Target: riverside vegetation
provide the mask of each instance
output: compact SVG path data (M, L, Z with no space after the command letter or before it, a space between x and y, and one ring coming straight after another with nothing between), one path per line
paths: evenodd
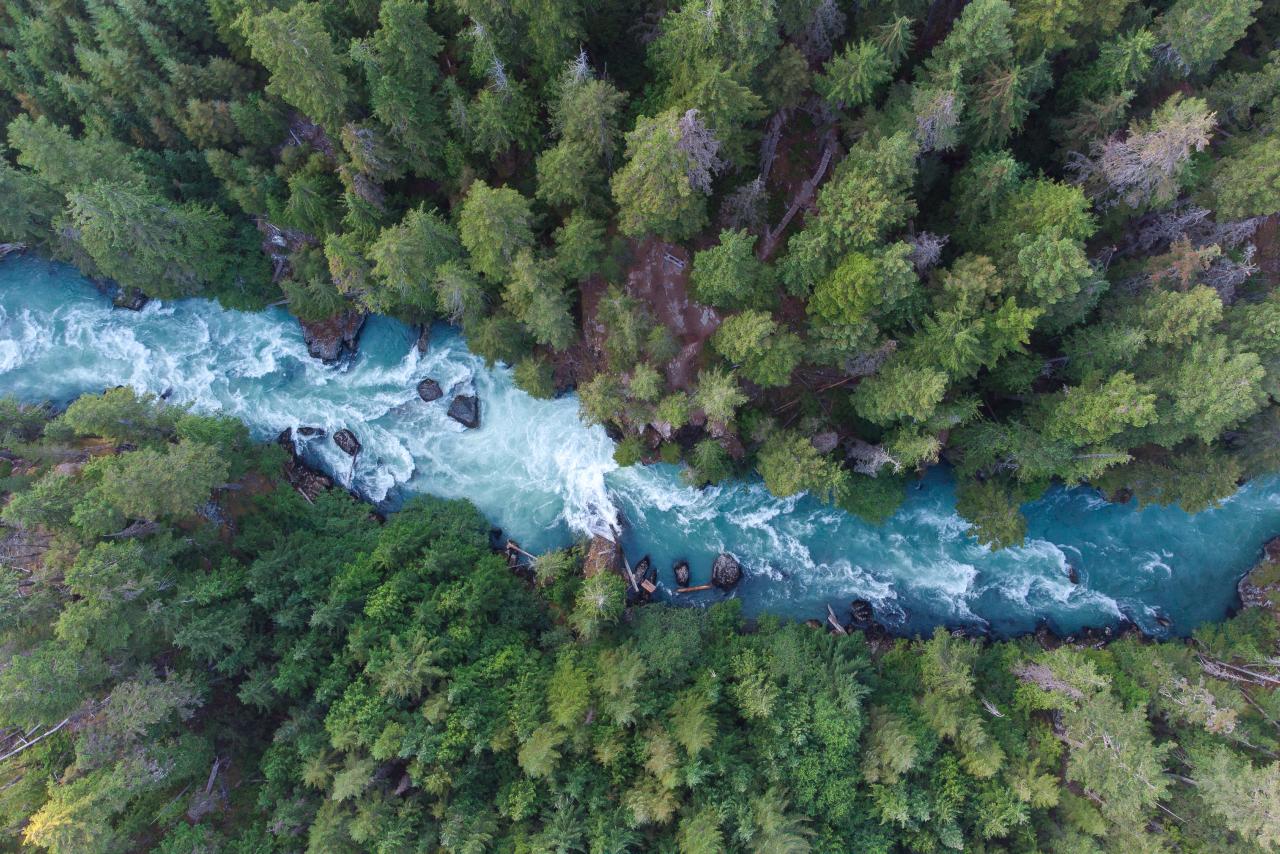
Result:
M959 509L992 548L1023 541L1021 505L1058 481L1196 511L1227 497L1243 479L1280 468L1280 321L1274 215L1280 207L1280 8L1257 0L884 0L855 4L824 0L440 0L12 0L0 7L1 240L68 262L119 291L121 305L199 295L242 309L277 303L351 345L365 313L460 324L477 354L513 365L520 386L539 396L576 386L584 416L618 436L618 462L683 461L693 486L756 471L779 497L806 492L870 519L884 519L901 500L906 478L945 458L956 467ZM280 449L251 444L242 425L117 391L79 399L62 415L3 403L5 557L0 564L0 819L5 847L67 852L522 851L1268 850L1280 846L1279 629L1271 611L1256 607L1177 644L1124 639L1100 649L934 637L874 642L768 618L746 624L732 601L701 611L654 606L628 611L616 575L582 576L576 551L544 554L527 580L487 549L485 521L466 503L419 499L381 524L366 506L301 475Z
M300 852L936 851L950 849L1057 852L1274 850L1280 843L1280 702L1276 612L1254 607L1183 642L1151 643L1132 636L1098 648L1022 640L985 643L939 631L925 640L866 638L769 618L745 624L734 600L701 610L654 604L626 611L622 579L608 571L583 579L578 549L542 554L524 578L488 547L488 523L467 503L421 497L381 524L361 502L299 468L279 446L252 444L239 421L199 415L121 390L81 398L55 419L44 409L0 403L6 559L0 572L0 848L71 853L155 850L166 854Z

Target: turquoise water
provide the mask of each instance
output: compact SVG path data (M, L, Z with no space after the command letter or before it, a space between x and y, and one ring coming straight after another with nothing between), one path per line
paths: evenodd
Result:
M291 426L349 427L365 446L354 464L325 437L308 440L302 451L369 499L393 504L412 491L471 499L492 521L535 551L567 543L577 534L616 532L633 563L648 552L657 563L664 592L675 586L669 568L677 557L690 560L696 584L707 579L714 554L729 550L740 559L748 575L736 592L748 613L768 612L804 618L822 616L828 603L843 615L854 598L871 600L881 620L899 632L927 631L934 625L976 625L1004 634L1030 630L1043 618L1062 631L1115 622L1125 615L1157 634L1156 614L1172 618L1174 633L1223 616L1235 600L1235 582L1257 557L1263 539L1280 532L1280 477L1252 483L1218 509L1190 516L1179 510L1109 505L1088 489L1058 490L1026 507L1030 531L1025 547L990 553L967 537L946 472L935 469L886 525L873 527L805 497L777 500L755 481L699 491L683 488L674 466L616 468L611 442L601 429L582 426L573 397L539 402L514 388L506 368L487 370L454 330L438 325L427 354L416 353L413 330L383 317L369 320L357 357L345 366L325 366L308 357L297 323L285 311L234 312L202 299L150 305L139 313L117 310L72 269L21 257L0 264L0 393L31 401L66 401L82 393L122 384L156 393L172 390L171 401L241 417L263 441ZM468 432L444 415L451 395L463 391L479 394L483 426ZM429 405L418 398L415 384L427 375L440 381L446 397ZM714 602L720 593L680 597L690 603ZM1081 584L1068 582L1067 562L1079 568Z

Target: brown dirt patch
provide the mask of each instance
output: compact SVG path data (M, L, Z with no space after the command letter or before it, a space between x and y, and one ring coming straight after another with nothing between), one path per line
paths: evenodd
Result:
M681 351L667 367L667 380L675 388L692 389L703 344L717 329L722 319L716 309L696 303L689 295L689 281L692 265L691 253L683 247L649 237L633 246L632 261L627 273L627 291L647 303L658 321L672 331L681 346Z

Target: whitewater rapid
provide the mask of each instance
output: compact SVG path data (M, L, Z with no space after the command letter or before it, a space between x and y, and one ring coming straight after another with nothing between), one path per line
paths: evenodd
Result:
M1280 532L1280 479L1252 483L1218 509L1191 517L1179 510L1109 505L1090 490L1055 490L1026 508L1030 533L1025 546L993 553L975 543L954 508L954 491L946 472L933 471L886 524L873 527L804 496L776 499L754 480L693 491L683 485L674 466L617 468L604 430L582 425L573 396L543 402L516 390L507 367L487 368L453 328L437 325L426 353L417 352L415 330L382 317L368 320L356 358L332 367L309 358L297 322L281 309L238 313L201 299L149 304L140 313L117 309L72 269L27 257L0 262L0 393L24 400L65 402L82 393L122 385L157 394L168 391L171 403L238 416L264 442L290 427L320 427L326 435L302 441L301 450L344 485L390 507L414 492L469 499L493 522L536 552L594 533L616 534L633 561L648 553L654 558L664 594L675 586L669 569L675 559L690 559L696 583L707 578L713 555L727 550L740 558L748 574L735 593L749 613L822 616L828 603L845 614L852 599L869 599L882 620L900 631L927 631L932 625L975 625L1004 634L1030 630L1043 618L1064 631L1131 618L1150 631L1162 632L1156 615L1171 618L1174 632L1187 632L1204 620L1220 618L1234 600L1234 581L1255 559L1263 539ZM450 399L463 392L481 400L481 427L468 431L445 415ZM329 438L340 428L353 429L365 449L353 462ZM445 396L427 404L415 388L427 376L439 382ZM686 600L706 604L723 594L699 594ZM1068 565L1079 571L1081 584L1070 583Z

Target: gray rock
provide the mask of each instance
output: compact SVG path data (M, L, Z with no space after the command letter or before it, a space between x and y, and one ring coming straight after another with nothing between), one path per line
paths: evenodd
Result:
M839 443L839 437L837 433L833 431L819 433L811 438L811 444L819 453L826 454L835 450Z
M323 437L326 431L322 428L310 426L299 426L297 430L298 435L307 438Z
M676 582L679 587L686 587L690 585L691 579L691 573L689 565L685 559L674 562L673 571Z
M149 302L149 298L137 288L131 287L121 287L116 294L113 300L113 304L117 307L128 310L135 311L140 311Z
M350 456L354 457L360 453L362 446L355 434L349 429L344 428L334 433L333 440L338 447Z
M431 402L443 397L443 392L438 382L433 379L428 378L421 381L417 386L417 391L421 399L426 402Z
M480 427L480 410L478 398L472 395L458 395L452 401L447 412L448 416L469 429L474 429Z
M742 571L739 562L733 555L726 553L721 553L714 561L711 574L711 583L723 590L730 590L738 584L742 577Z

